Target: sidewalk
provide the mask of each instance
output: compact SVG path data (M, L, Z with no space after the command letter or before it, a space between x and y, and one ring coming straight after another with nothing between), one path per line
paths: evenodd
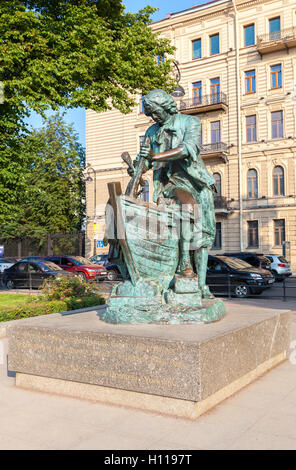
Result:
M0 337L0 363L2 346L4 363L0 367L0 449L102 449L106 450L169 449L175 450L206 449L296 449L296 342L294 349L289 351L291 361L288 360L196 420L191 421L107 405L19 389L14 386L14 377L7 377L6 366L6 354L7 340ZM273 303L271 309L282 308L293 309L292 339L296 339L296 311L295 302ZM255 306L258 301L252 300L240 301L231 299L230 303L239 302L243 309Z

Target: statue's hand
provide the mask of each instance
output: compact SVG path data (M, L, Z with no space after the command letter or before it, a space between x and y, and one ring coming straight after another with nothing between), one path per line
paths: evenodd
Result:
M127 169L128 176L129 175L131 177L133 177L134 173L134 169L130 167Z
M150 160L151 160L150 150L150 146L144 145L143 145L140 150L139 154L140 158L144 158Z

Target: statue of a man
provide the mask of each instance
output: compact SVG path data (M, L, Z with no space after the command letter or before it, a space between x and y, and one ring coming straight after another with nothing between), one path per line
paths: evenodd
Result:
M208 255L208 247L211 247L215 238L216 226L213 193L215 189L215 181L212 175L208 172L200 155L200 119L194 116L179 114L175 100L163 90L153 90L143 97L144 112L154 120L155 124L149 127L145 135L144 142L136 161L142 158L146 159L146 170L153 167L154 192L153 197L154 202L158 203L162 200L172 200L181 206L185 204L190 211L194 212L194 207L198 204L201 217L202 234L200 238L199 246L194 248L194 261L196 272L199 277L199 285L203 297L207 298L211 296L206 283L206 275ZM183 275L189 277L194 276L189 249L188 234L182 231L180 241L180 270Z

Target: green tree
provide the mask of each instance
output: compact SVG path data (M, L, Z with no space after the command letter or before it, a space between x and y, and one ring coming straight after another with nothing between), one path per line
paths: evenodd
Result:
M26 106L39 112L50 106L54 109L58 106L85 107L99 112L108 109L112 106L123 112L128 112L135 103L133 94L161 87L171 90L176 82L170 77L171 59L157 64L156 57L172 53L173 49L168 40L161 37L153 32L149 25L151 21L150 16L155 9L147 7L136 14L125 13L121 0L34 0L29 1L13 0L1 0L0 7L0 80L4 82L5 100L18 109Z
M169 56L173 51L169 41L154 34L149 26L154 9L147 7L136 14L126 13L121 0L0 0L0 80L4 85L4 103L0 105L0 224L2 225L12 219L16 210L16 204L23 186L22 173L26 155L21 151L24 134L24 118L32 109L41 114L48 108L57 109L61 106L68 107L85 107L99 112L114 107L125 113L129 112L135 104L135 94L161 87L169 91L175 87L174 78L170 75L171 63L170 59L156 63L156 56Z
M0 225L0 231L5 239L29 237L44 239L47 234L59 232L75 232L81 228L85 210L84 203L84 183L83 172L85 164L85 153L83 148L79 143L72 126L65 123L62 116L58 113L44 121L44 127L23 138L20 160L27 163L23 166L19 185L20 189L15 206L15 210L10 218Z

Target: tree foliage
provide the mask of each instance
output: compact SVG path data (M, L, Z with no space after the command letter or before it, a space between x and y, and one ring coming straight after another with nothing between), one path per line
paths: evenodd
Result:
M71 125L65 123L61 115L57 114L45 120L44 127L23 138L20 159L24 164L21 175L15 206L15 211L0 224L0 231L4 238L26 237L39 238L44 238L47 234L59 232L72 232L80 229L84 215L84 188L83 173L85 162L85 152L79 143Z
M24 178L22 170L26 165L28 155L23 150L23 138L28 143L25 133L24 118L32 110L42 114L48 108L57 109L61 106L66 108L85 107L99 112L114 107L125 113L133 108L135 94L161 87L169 91L174 88L175 82L170 73L171 60L156 62L156 56L169 56L173 51L169 41L154 34L149 26L151 13L155 10L148 7L135 14L126 13L121 0L0 0L0 80L4 85L4 103L0 105L0 224L2 225L13 218L16 212L20 193L24 188Z
M151 22L150 17L154 9L147 7L136 14L126 13L120 0L50 0L12 1L2 0L0 6L0 35L1 39L0 52L0 78L4 83L6 100L15 107L27 106L39 112L49 106L54 108L58 106L85 107L99 112L108 109L110 105L124 112L128 112L134 104L133 95L140 92L146 92L154 88L173 89L174 79L170 78L171 60L156 64L156 56L168 54L174 51L168 40L159 37L147 26Z

